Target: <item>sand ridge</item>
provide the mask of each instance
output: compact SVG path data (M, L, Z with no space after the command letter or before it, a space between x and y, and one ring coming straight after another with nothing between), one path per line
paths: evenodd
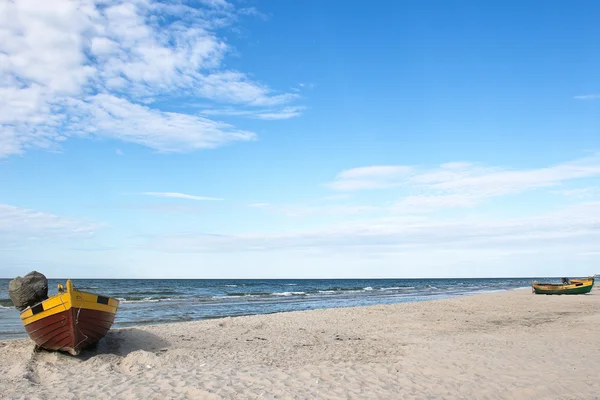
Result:
M78 358L51 352L34 352L31 340L0 341L0 398L16 399L234 399L511 399L600 399L600 334L600 290L594 289L592 294L584 296L536 296L526 289L415 303L281 313L112 330L94 351L85 352Z

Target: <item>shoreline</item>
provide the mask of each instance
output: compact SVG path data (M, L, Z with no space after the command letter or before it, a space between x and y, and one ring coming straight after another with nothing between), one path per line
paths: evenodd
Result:
M0 387L5 388L7 398L99 398L154 399L164 398L215 399L257 398L278 399L485 398L496 399L598 399L600 384L596 378L600 365L600 336L596 333L600 322L600 290L596 287L589 296L542 296L515 289L418 302L296 311L112 329L94 351L86 351L78 358L51 352L32 353L33 344L28 338L0 340Z
M297 310L257 313L228 316L215 316L205 317L201 319L195 319L186 321L172 322L157 322L141 324L136 324L115 328L111 328L112 331L131 328L159 326L171 324L182 324L192 322L196 322L212 320L217 320L225 318L234 318L258 315L270 315L284 313L290 313L304 311L339 309L346 309L368 307L372 307L380 305L389 305L406 304L418 302L424 302L445 300L459 297L472 296L476 296L481 294L498 293L509 291L531 289L531 287L516 287L518 288L491 290L485 290L469 293L463 293L440 298L425 298L409 301L394 303L386 303L365 305L361 305L334 307L318 307L308 310ZM7 338L0 337L0 343L4 341L22 340L29 339L27 334L24 330L22 333L16 334L19 337Z

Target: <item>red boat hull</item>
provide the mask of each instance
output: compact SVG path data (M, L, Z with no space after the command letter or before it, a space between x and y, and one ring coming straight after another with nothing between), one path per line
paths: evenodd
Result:
M78 355L80 351L95 344L104 337L114 322L115 314L102 311L87 309L70 308L69 310L63 311L26 325L25 328L31 339L40 347L49 350L65 351L73 355Z

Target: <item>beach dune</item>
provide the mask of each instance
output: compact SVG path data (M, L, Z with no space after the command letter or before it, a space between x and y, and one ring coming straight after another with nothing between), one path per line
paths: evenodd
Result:
M401 399L600 399L600 291L595 288L589 296L535 296L528 290L517 290L414 303L282 313L112 330L93 351L85 352L79 357L43 351L34 353L31 340L0 341L0 397L11 399Z

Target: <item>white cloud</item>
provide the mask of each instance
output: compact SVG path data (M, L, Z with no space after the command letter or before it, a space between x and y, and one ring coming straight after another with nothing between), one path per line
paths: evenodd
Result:
M341 193L337 194L329 195L323 197L323 200L341 200L350 198L350 194L346 193Z
M247 15L259 17L261 19L265 21L269 19L268 15L261 12L257 9L254 7L245 7L247 8L243 8L239 9L238 13L242 15Z
M590 198L600 196L600 187L586 187L584 188L567 189L559 191L555 191L552 193L563 195L567 197L578 198Z
M305 107L286 107L279 110L268 111L264 111L258 112L255 116L255 118L266 120L275 120L288 119L294 117L299 116L304 109L305 111Z
M344 171L338 174L335 181L329 184L333 188L339 190L356 190L418 185L428 188L443 190L471 190L484 191L491 194L513 192L541 187L552 186L568 180L596 176L600 175L600 157L597 156L541 168L518 170L513 170L496 167L482 167L468 163L449 163L443 164L438 168L423 170L409 166L373 166L356 168Z
M392 209L397 212L411 213L436 211L442 209L454 208L473 207L479 204L479 199L471 195L465 194L451 194L447 195L420 195L408 196L397 201L394 205Z
M560 164L550 167L525 170L484 170L468 169L463 172L450 175L429 176L427 180L423 179L423 175L414 177L412 181L418 183L422 182L429 185L434 189L458 191L474 191L479 194L492 196L519 192L544 187L554 186L562 182L580 178L594 177L600 175L600 161L598 157Z
M270 204L268 203L251 203L253 204L249 204L248 207L255 208L266 208L270 207Z
M585 203L555 212L537 216L504 220L480 219L448 221L425 219L410 219L371 221L291 234L271 235L234 235L184 234L155 237L144 244L147 248L171 252L218 252L241 251L267 251L291 249L315 250L320 249L345 252L351 249L361 249L368 252L436 251L442 250L483 251L522 250L544 251L548 246L577 248L579 252L595 250L600 239L600 202Z
M142 105L132 103L124 99L105 94L99 94L73 105L73 109L79 110L79 115L85 116L82 122L73 121L70 126L78 129L80 135L85 133L118 139L128 142L137 143L165 152L182 152L205 148L214 148L236 140L251 140L255 139L255 134L247 131L237 130L229 124L214 121L201 117L177 113L158 111Z
M586 95L582 95L574 96L575 99L582 100L593 100L600 99L600 94L590 94Z
M573 180L600 176L600 157L596 156L541 168L514 170L497 167L486 167L464 162L442 164L440 167L429 169L406 166L375 166L356 168L340 172L329 186L337 191L356 191L370 189L401 188L409 193L396 201L394 209L401 212L412 212L431 211L444 208L465 207L473 207L490 198L509 195L542 188L553 187Z
M244 104L255 106L271 106L283 104L297 99L298 95L289 93L279 94L272 94L270 89L264 86L251 82L244 74L234 71L226 71L197 77L201 81L200 89L204 97L221 100L225 102Z
M102 224L95 223L82 218L71 218L63 217L52 214L4 204L0 204L0 237L3 242L28 239L41 238L72 237L87 237L93 235L96 230L102 227Z
M211 197L198 196L181 193L175 192L144 192L143 195L151 196L155 197L172 198L184 199L200 201L222 201L223 199Z
M338 174L338 178L343 179L389 179L404 175L412 171L412 167L402 166L372 166L368 167L364 167L349 169Z
M121 149L117 148L115 151L115 154L119 156L123 156L124 154L124 153Z
M459 170L467 168L472 166L474 164L467 162L449 162L440 165L440 168L450 170Z
M205 211L204 207L198 204L191 204L170 203L166 204L153 204L141 205L137 204L132 206L131 208L137 211L140 211L156 213L183 214L197 214L201 213Z
M31 148L54 148L70 136L90 134L132 142L163 151L185 151L220 146L229 142L252 140L254 134L217 121L192 115L162 111L153 105L155 97L177 101L184 96L246 107L267 107L270 112L256 114L258 119L288 118L299 114L301 109L286 105L299 97L291 93L277 93L264 84L253 81L242 72L225 69L222 62L231 49L219 32L238 20L239 10L226 1L174 2L170 3L151 0L133 0L129 2L106 0L21 0L0 3L0 157L22 153Z
M381 207L362 205L318 205L314 206L298 205L292 206L271 207L273 211L292 217L305 217L317 215L354 215L363 214L369 212L380 211Z
M355 168L343 171L337 175L336 180L329 185L334 189L339 190L358 190L386 188L396 186L403 179L411 174L413 170L408 166L370 166Z
M276 214L292 217L329 216L338 215L356 215L385 210L385 208L373 206L356 204L325 204L319 200L316 204L297 204L277 205L269 203L257 203L249 204L247 207L264 209Z
M488 167L466 162L454 162L442 164L438 167L427 169L409 166L375 166L355 168L343 171L338 174L335 181L327 184L338 192L311 202L302 204L260 204L273 213L294 217L332 216L341 215L355 216L362 215L380 216L417 215L455 209L474 209L493 198L522 193L538 189L559 187L576 180L600 176L600 157L595 156L559 164L549 167L519 170L511 170L498 167ZM548 194L560 194L571 197L593 200L600 192L600 186L580 189L548 190ZM379 196L376 203L363 197L360 191L379 189ZM383 193L381 189L397 189ZM351 192L354 198L352 202L348 201Z
M291 107L287 107L272 109L266 109L262 108L254 109L235 109L231 108L223 109L207 109L200 112L204 115L211 115L234 116L265 120L276 120L287 119L298 116L307 108L300 106L293 106Z

